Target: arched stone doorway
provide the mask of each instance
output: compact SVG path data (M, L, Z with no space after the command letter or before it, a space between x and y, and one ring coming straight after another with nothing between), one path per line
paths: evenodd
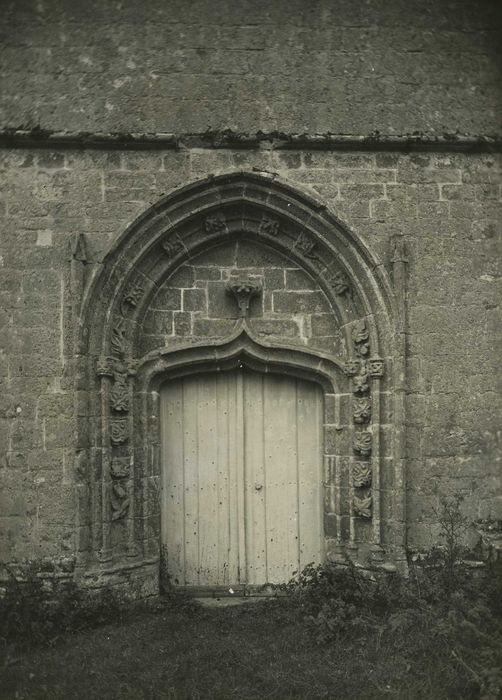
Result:
M204 372L240 367L289 375L323 384L324 406L322 449L323 473L323 555L334 561L350 558L363 564L386 565L404 560L404 466L402 450L402 419L403 353L394 293L383 267L364 244L318 202L271 178L245 173L234 173L190 185L166 197L140 218L118 240L88 288L83 301L78 349L79 379L80 402L81 428L79 437L81 569L86 576L132 576L149 590L156 587L160 545L162 464L160 454L159 387L168 380Z

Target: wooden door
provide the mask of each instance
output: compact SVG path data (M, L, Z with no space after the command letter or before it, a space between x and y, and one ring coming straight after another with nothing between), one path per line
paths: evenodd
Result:
M162 544L166 547L170 579L177 585L199 587L259 586L285 582L308 563L321 561L322 525L321 494L321 435L323 402L321 389L315 384L284 375L263 374L241 369L236 371L198 375L168 382L161 391L161 404L163 485L162 496Z

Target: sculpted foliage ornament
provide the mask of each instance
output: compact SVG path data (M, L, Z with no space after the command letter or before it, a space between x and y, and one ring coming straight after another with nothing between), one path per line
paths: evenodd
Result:
M122 307L122 314L125 315L123 310L124 308L124 304L127 304L132 307L136 307L144 291L143 285L137 280L127 291L124 296Z
M330 274L328 278L329 283L337 295L342 295L350 290L350 285L349 280L345 273L339 270Z
M120 372L116 371L114 374L114 382L110 394L110 406L116 411L121 411L125 412L129 411L129 388L127 376L127 372Z
M117 482L112 485L111 507L112 515L112 520L117 520L124 517L128 511L130 503L126 486L122 482Z
M371 416L371 403L369 398L355 398L353 404L353 418L355 423L361 424L366 423L370 420Z
M164 240L161 244L163 249L168 258L173 258L177 255L182 252L188 252L185 245L179 235L176 233L169 237Z
M264 217L261 221L259 227L259 233L266 234L274 236L279 233L279 222L276 220L268 217Z
M352 475L353 486L357 488L367 487L371 485L372 477L372 470L370 465L366 462L356 462L353 464Z
M111 342L110 340L111 348L113 353L119 356L123 356L125 353L125 336L124 319L120 318L116 323L112 329L111 336Z
M116 479L127 478L130 473L130 457L114 457L112 460L110 469L112 478Z
M209 233L216 233L225 230L226 226L224 217L220 214L216 214L206 218L204 225L205 231Z
M359 360L347 360L344 364L343 371L346 376L352 376L356 375L359 370L361 364Z
M110 420L110 436L112 443L116 445L121 444L126 442L128 438L127 423L127 419L119 418Z
M380 358L375 357L368 360L368 372L370 376L375 377L382 377L384 373L384 360Z
M303 232L300 234L293 247L295 249L306 258L320 265L324 265L322 258L320 256L318 246L316 241Z
M370 456L372 449L372 434L369 432L360 432L355 434L354 441L354 451L359 454L363 456Z
M366 356L369 351L369 345L368 341L369 337L369 331L367 327L364 319L359 319L354 325L352 329L352 337L355 347L356 353L361 356Z
M367 393L369 389L369 385L368 374L363 370L361 373L354 376L353 379L354 389L354 393L359 394L363 394Z
M355 515L360 517L367 518L371 518L372 514L372 498L371 494L361 498L354 495L353 502L353 510Z
M113 376L114 368L114 358L110 356L102 356L97 359L96 364L96 374L99 376Z

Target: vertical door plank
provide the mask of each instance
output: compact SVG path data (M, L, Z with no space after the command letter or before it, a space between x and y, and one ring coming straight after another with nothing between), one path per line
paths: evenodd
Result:
M321 483L321 434L322 396L320 388L313 383L297 380L298 477L298 491L299 515L298 519L299 553L299 569L303 569L309 562L319 563L321 559L321 537L322 527L321 520L322 516L321 503L322 494Z
M239 467L237 455L240 448L242 428L239 423L238 406L241 400L236 373L232 372L227 375L228 387L228 458L229 472L228 487L229 531L229 583L240 583L239 542L240 538L239 517L238 471Z
M185 489L185 581L186 585L199 585L199 497L198 492L199 486L198 481L199 461L198 438L198 380L189 380L183 381L183 387L184 457Z
M254 585L265 584L267 580L265 485L264 456L264 434L263 375L258 373L250 372L244 372L244 443L245 487L246 538L247 570L248 574L247 583Z
M229 468L229 396L232 379L230 373L217 377L216 386L216 416L217 438L217 513L216 517L218 537L218 545L217 549L218 557L217 567L218 575L216 583L227 586L235 580L231 577L237 575L237 566L232 564L232 557L230 533L230 512L229 495L230 491Z
M265 488L267 531L267 545L268 583L279 583L287 581L297 568L298 558L297 519L297 490L296 477L297 465L296 442L296 407L295 384L289 377L277 375L266 375L264 391L265 455L266 482Z
M161 394L161 435L163 471L162 478L162 515L161 530L162 544L166 550L168 559L167 564L172 583L182 586L185 582L184 573L184 543L185 539L184 528L184 484L183 453L183 394L182 385L179 381L170 384L169 391L163 390Z
M219 544L218 533L218 494L217 490L218 460L216 397L217 374L209 374L198 376L197 428L198 432L198 491L199 513L199 585L204 586L219 583L220 573L218 569L218 548Z

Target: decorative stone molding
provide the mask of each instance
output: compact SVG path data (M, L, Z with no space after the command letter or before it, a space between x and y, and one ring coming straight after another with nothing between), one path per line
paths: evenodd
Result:
M371 485L372 477L372 469L370 464L366 462L354 462L352 470L352 483L355 488L369 487Z
M371 494L363 497L354 496L353 501L353 511L356 516L368 519L372 518L372 498Z
M125 330L124 324L125 322L123 317L117 319L114 326L112 328L110 345L111 345L112 352L120 357L125 355L126 351Z
M344 372L346 376L353 376L357 374L360 368L361 364L359 360L346 360L344 364Z
M342 295L350 291L350 283L348 278L346 274L340 270L336 270L338 271L331 272L327 277L328 284L333 288L334 292L338 295Z
M319 247L315 239L312 238L303 232L301 232L293 246L293 249L300 253L303 257L319 266L323 267L326 263L322 258L319 251Z
M372 451L372 434L369 432L360 432L355 434L354 441L354 452L363 456L369 456Z
M125 412L129 411L130 406L129 387L127 371L124 367L124 371L119 371L115 370L114 375L114 381L110 393L110 404L113 410L120 412Z
M262 292L262 283L249 280L239 280L235 281L229 282L226 287L227 292L235 297L238 305L240 317L245 317L249 314L250 303L251 299L261 294Z

